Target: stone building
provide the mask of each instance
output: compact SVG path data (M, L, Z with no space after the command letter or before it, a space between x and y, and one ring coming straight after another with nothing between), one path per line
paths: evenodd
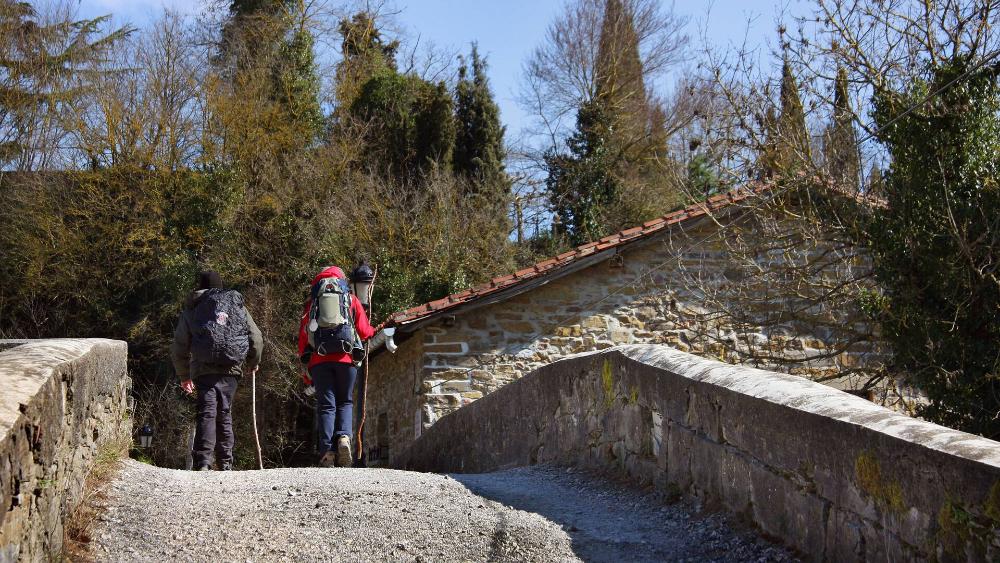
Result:
M738 289L730 299L752 300L774 289L766 276L747 276L733 258L724 226L746 221L747 214L765 213L753 204L762 200L761 190L744 189L723 194L575 249L471 289L397 313L384 326L396 328L391 343L399 348L388 354L384 331L374 337L370 362L364 443L369 465L390 464L397 453L441 417L546 364L573 354L628 343L661 343L702 356L813 377L846 389L862 386L859 367L875 365L880 356L870 342L843 332L842 327L872 332L857 309L838 302L834 309L817 311L826 322L801 322L782 314L791 309L816 309L816 304L798 308L793 297L779 295L756 302L764 317L777 310L779 322L747 323L745 318L718 314L725 299L712 292L726 287ZM764 264L773 269L785 263L771 256ZM827 255L816 242L808 253Z

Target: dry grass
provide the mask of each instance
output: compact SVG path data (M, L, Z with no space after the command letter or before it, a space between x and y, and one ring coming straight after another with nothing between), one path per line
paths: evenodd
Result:
M96 561L91 549L92 533L95 525L106 507L106 489L115 475L121 468L123 459L128 456L129 440L126 439L104 445L98 452L91 470L87 477L82 498L76 508L64 524L63 553L63 561L88 562Z

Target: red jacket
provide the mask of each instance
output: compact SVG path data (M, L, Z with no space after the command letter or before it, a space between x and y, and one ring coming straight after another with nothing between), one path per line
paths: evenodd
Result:
M352 302L351 306L356 330L360 338L365 341L372 337L375 333L360 302L355 296L351 295ZM323 355L313 351L308 362L309 369L318 364L330 362L351 363L352 359L350 353L339 353ZM298 343L298 350L300 358L305 352L308 345L308 336L306 330L309 318L309 314L313 300L308 298L300 324ZM333 277L345 279L345 275L339 267L331 266L320 272L312 281L312 287L322 279Z

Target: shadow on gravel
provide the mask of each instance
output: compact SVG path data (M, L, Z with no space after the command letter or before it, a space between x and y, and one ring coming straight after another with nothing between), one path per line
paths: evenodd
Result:
M791 554L750 532L730 529L722 515L700 516L692 505L681 502L667 505L643 492L624 487L596 476L559 468L536 466L486 474L452 474L448 475L476 495L516 509L537 514L560 527L570 538L572 551L583 561L730 561L783 562L796 560Z
M557 474L555 470L518 469L504 472L485 474L450 474L454 479L476 495L516 509L537 514L560 527L570 537L572 551L583 561L662 561L683 558L687 550L677 540L685 539L660 528L655 535L662 537L666 534L675 538L662 542L649 542L646 526L654 524L643 511L633 512L635 499L615 510L616 499L608 491L587 490L595 484L591 478L581 479L568 478ZM506 530L494 530L503 534Z

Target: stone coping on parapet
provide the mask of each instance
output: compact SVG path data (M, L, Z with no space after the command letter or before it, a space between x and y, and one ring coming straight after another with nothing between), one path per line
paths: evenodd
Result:
M582 357L617 352L632 360L668 371L682 377L723 388L790 408L827 417L895 437L932 450L1000 468L1000 442L939 425L893 411L856 396L851 395L802 377L716 361L689 354L661 345L621 345L609 349L585 352L564 358L560 362Z
M59 367L85 355L95 348L100 347L114 348L119 347L126 348L126 342L102 338L86 339L65 338L17 341L18 345L0 352L0 384L3 388L3 392L0 396L0 439L5 439L21 415L21 405L28 403L51 376L58 371Z

